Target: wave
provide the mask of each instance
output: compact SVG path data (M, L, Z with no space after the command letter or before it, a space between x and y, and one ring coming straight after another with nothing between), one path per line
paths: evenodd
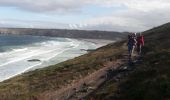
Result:
M88 45L81 41L73 39L67 39L69 38L65 39L60 41L58 41L54 39L36 43L34 43L30 45L26 45L14 48L10 51L4 53L0 53L0 59L3 59L1 60L0 61L0 71L1 69L0 76L0 81L1 81L5 80L29 70L39 68L36 66L40 66L49 65L52 63L50 63L51 59L55 58L56 59L55 64L59 62L59 61L63 61L67 59L69 59L82 54L77 52L83 52L79 49L84 48L88 48ZM38 59L41 61L39 62L29 62L30 59ZM61 60L58 59L62 59L58 57L67 57Z
M71 45L75 47L75 44L77 47L77 44L73 43L73 44L68 43L70 42L66 43L61 43L60 41L60 43L56 41L48 41L46 42L39 43L39 46L34 46L25 48L17 49L13 49L12 51L1 54L0 57L0 58L4 57L2 58L7 61L4 64L4 61L2 65L0 62L0 66L3 66L8 64L17 62L23 60L33 57L35 57L39 55L47 54L54 51L59 52L59 53L54 54L57 55L65 51L66 50L68 50L63 48L70 44ZM50 58L52 58L51 56ZM39 59L41 59L40 57Z
M27 48L23 48L21 49L14 49L11 51L18 52L25 51L29 49Z
M41 66L44 62L50 62L50 59L54 58L58 55L62 55L65 52L71 50L69 49L73 49L77 48L79 50L78 46L80 46L81 42L77 40L71 39L67 39L67 42L61 41L56 41L54 40L42 42L32 44L32 45L23 46L12 49L12 51L9 51L4 53L0 53L0 59L3 59L1 60L0 61L0 71L1 69L0 76L0 81L1 81L5 80L22 73L37 66ZM42 62L29 62L27 61L31 59L38 59Z

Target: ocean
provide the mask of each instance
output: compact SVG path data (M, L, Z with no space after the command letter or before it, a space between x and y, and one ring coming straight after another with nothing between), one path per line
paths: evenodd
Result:
M35 70L36 69L45 67L59 63L67 60L84 54L88 52L81 50L84 49L96 49L97 47L94 43L73 39L66 38L62 38L50 37L40 36L12 35L0 35L0 81L3 81L7 79L11 78L15 76L31 70Z

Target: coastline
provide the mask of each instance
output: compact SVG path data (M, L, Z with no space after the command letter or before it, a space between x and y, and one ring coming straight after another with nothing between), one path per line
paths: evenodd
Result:
M98 47L96 48L99 48L108 44L116 42L116 40L112 40L100 39L77 39L79 40L93 43L94 44Z
M81 51L81 48L84 46L87 46L87 47L85 47L87 51L89 49L94 49L92 48L96 49L108 44L113 42L114 41L99 39L72 39L74 42L79 43L79 42L81 43L77 46L81 46L79 47L78 48L74 50L73 48L77 48L75 47L71 48L67 48L67 50L65 50L62 54L60 53L56 55L57 54L53 54L56 56L51 58L53 59L51 60L50 58L49 60L44 62L40 62L40 64L36 64L20 72L18 72L15 74L9 76L3 79L2 77L1 81L2 82L9 79L14 77L17 76L22 75L24 73L38 69L44 68L47 67L58 64L59 63L61 63L71 59L75 59L73 58L78 57L80 56L89 53L86 51ZM32 63L39 63L37 62L29 62ZM70 53L69 50L74 51ZM88 44L89 46L88 48L88 46Z
M84 49L84 51L82 51L82 48L79 49L75 51L75 54L71 54L71 53L69 54L68 50L72 49L73 48L68 48L68 49L61 53L58 53L60 54L53 57L52 58L52 62L54 63L48 64L46 66L46 64L38 66L37 67L39 68L33 68L29 70L25 71L27 72L42 68L48 67L54 65L64 62L68 60L73 59L76 57L83 56L81 55L87 54L89 49L91 50L91 48ZM81 39L67 38L70 39L74 40L78 42L79 40L80 44L77 46L81 46L85 43L86 45L87 43L94 46L95 47L91 47L95 49L94 50L106 45L112 43L117 42L115 41L100 39ZM65 55L62 55L63 52ZM57 60L57 62L54 61ZM59 57L56 57L57 56ZM58 59L59 58L61 59Z
M72 84L80 79L84 78L86 76L91 74L104 67L103 65L106 58L110 58L110 55L115 56L111 58L114 60L118 53L122 51L120 50L116 50L120 48L118 47L119 48L113 46L107 45L106 48L100 48L96 50L93 52L88 53L84 55L78 56L72 59L44 68L32 71L27 72L9 79L3 82L1 82L1 86L5 86L9 84L11 85L10 87L15 87L13 89L7 87L8 89L6 89L7 91L3 92L0 91L2 96L3 94L4 93L8 93L8 90L9 89L10 91L12 90L12 94L11 92L9 94L4 94L6 96L18 99L16 98L22 98L17 96L18 94L24 97L24 98L28 98L32 97L43 100L49 100L45 98L47 97L46 96L50 97L51 96L47 94L55 95L56 91L57 93L59 89L62 89L66 87L67 86ZM102 44L100 40L96 42L101 45L101 43L103 46L103 42ZM20 87L20 89L18 92L17 88ZM7 83L9 83L8 84L4 84L4 82ZM68 54L63 53L66 55ZM94 42L93 45L95 44ZM83 46L85 45L80 45ZM105 51L103 52L100 51ZM16 85L17 83L17 87Z
M86 49L85 48L83 52L81 48L75 51L75 54L69 53L69 50L73 48L68 48L68 49L63 51L63 52L56 55L56 54L54 54L55 56L52 57L51 61L50 61L46 64L42 64L34 67L25 71L26 72L32 71L34 70L43 68L58 64L64 62L68 60L73 59L76 57L83 56L81 55L88 54L88 50L90 49L91 50L90 48ZM86 43L93 44L94 48L93 46L94 50L106 45L111 43L115 42L115 41L100 39L81 39L67 38L69 39L76 40L74 41L79 41L80 43L79 45L84 45L82 44L81 43ZM61 55L64 53L66 55Z

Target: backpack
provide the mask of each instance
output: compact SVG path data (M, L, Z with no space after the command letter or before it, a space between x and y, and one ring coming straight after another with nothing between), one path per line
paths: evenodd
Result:
M128 39L128 44L133 46L136 45L137 41L136 40L136 36L129 35L131 36L128 37L129 41Z

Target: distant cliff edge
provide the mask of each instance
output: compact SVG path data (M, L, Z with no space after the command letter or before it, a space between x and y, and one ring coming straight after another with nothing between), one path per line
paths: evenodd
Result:
M122 33L118 32L100 31L93 31L79 30L75 30L59 29L39 29L23 28L0 28L0 34L9 34L24 35L28 35L45 36L59 37L72 38L77 38L94 39L106 39L110 40L114 39L115 40L120 39L126 36Z

